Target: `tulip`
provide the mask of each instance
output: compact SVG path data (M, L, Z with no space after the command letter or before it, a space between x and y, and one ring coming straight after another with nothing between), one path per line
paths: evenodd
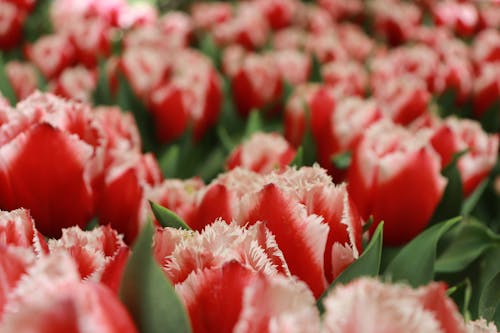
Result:
M267 20L269 25L272 29L277 30L284 28L292 24L298 15L297 15L300 8L300 1L294 0L256 0L255 2L259 10L263 13Z
M254 53L247 53L242 49L237 47L227 48L223 56L223 68L231 80L232 95L238 111L244 117L248 116L252 109L259 109L268 108L270 112L278 112L277 105L280 101L282 95L283 85L282 77L278 67L272 54L265 54L261 55Z
M15 112L8 121L0 126L0 158L2 162L0 166L0 208L10 210L22 207L28 208L37 223L37 228L46 236L59 236L61 228L74 225L85 226L94 214L94 193L91 184L100 172L99 160L103 152L98 127L91 115L90 109L83 105L64 101L52 95L36 93L18 104Z
M156 259L171 282L176 285L182 283L192 275L199 271L219 269L230 262L237 262L247 268L256 272L262 272L267 275L281 274L285 276L290 276L290 272L281 251L277 246L275 238L261 221L246 228L233 222L229 224L219 218L214 223L206 226L201 232L188 230L181 230L170 228L157 228L153 240L153 251Z
M472 321L467 323L467 333L498 333L498 330L496 326L493 322L489 322L489 324L486 320L482 319L477 319L479 320Z
M282 169L288 165L295 158L295 150L290 146L286 140L277 133L270 133L268 134L259 132L254 134L247 140L233 150L227 159L226 164L228 169L232 169L240 167L260 173L268 173L275 169Z
M76 67L66 68L53 83L52 90L53 93L62 97L81 102L90 103L92 99L92 93L95 89L97 85L97 77L96 73L88 70L82 66L78 66Z
M160 142L168 142L179 137L191 124L193 127L193 136L194 140L200 140L207 130L216 123L222 106L222 93L220 80L217 73L208 58L197 52L190 50L185 50L177 53L171 64L172 68L172 74L152 90L149 100L151 112L155 120L156 134Z
M35 67L28 63L17 61L9 61L5 66L5 71L9 81L13 89L17 99L20 100L27 98L30 95L37 89L38 83L38 79Z
M38 68L46 79L51 79L58 76L64 69L72 65L76 59L75 49L70 42L68 37L63 34L55 34L41 37L33 44L26 46L26 52L27 58Z
M488 62L496 62L500 60L500 33L495 29L486 29L478 34L474 39L471 51L472 57L477 64Z
M389 245L399 245L408 242L424 229L430 221L431 217L441 198L446 184L446 179L440 174L441 166L439 157L426 142L425 138L414 135L404 129L389 122L381 122L368 129L353 154L347 177L349 191L361 214L366 219L372 215L374 223L370 229L371 234L380 222L384 220L384 244Z
M96 211L100 224L109 224L120 233L124 235L124 239L127 244L131 244L137 236L142 226L146 221L148 209L146 202L146 194L150 188L160 183L162 179L162 175L156 160L152 154L142 154L132 151L117 151L112 156L112 163L106 168L104 177L95 188L99 192L96 196Z
M231 4L220 2L211 2L207 3L203 2L195 2L191 7L191 15L195 28L203 30L210 30L218 24L230 20L232 16L232 8Z
M24 209L17 209L13 211L0 211L0 245L19 247L31 250L34 254L41 255L48 252L47 244L44 238L35 227L35 224L29 212Z
M291 273L308 284L315 296L319 296L330 282L358 257L361 250L361 220L346 190L345 185L335 186L324 170L318 167L308 168L304 167L298 170L290 168L284 171L261 175L238 168L220 176L210 184L206 188L200 195L196 216L189 226L196 230L201 230L219 217L227 221L233 220L242 225L251 225L260 221L266 222L266 226L275 237L278 246L282 251Z
M166 179L161 183L148 190L147 196L149 200L169 209L177 214L181 219L189 224L193 219L196 213L197 194L206 186L200 178L193 178L185 180L173 179Z
M99 331L105 333L132 333L137 332L131 319L124 307L113 293L104 286L93 282L82 282L76 266L68 255L60 254L56 254L41 259L29 269L26 274L8 296L2 321L0 323L0 332L18 332L22 333L35 332L66 332L71 333Z
M468 3L462 3L451 1L446 1L435 4L432 9L432 13L434 17L434 22L439 26L447 26L461 36L469 36L475 32L479 23L479 18L478 11L475 5Z
M26 11L20 6L13 2L2 0L0 3L0 12L2 13L2 17L0 18L2 22L2 29L0 32L0 50L7 50L14 47L21 41L23 32L22 28L27 15Z
M330 292L324 300L325 311L324 318L324 333L357 333L365 332L382 333L395 332L422 333L426 332L455 333L466 333L465 325L456 305L446 294L446 284L435 282L417 289L401 284L385 284L375 279L369 278L362 278L345 285L340 285Z
M100 226L90 231L83 231L77 226L65 229L63 229L61 238L49 240L48 245L51 253L59 253L64 252L69 254L73 259L76 264L82 280L101 282L117 293L120 284L123 271L130 251L119 234L109 226Z
M211 332L233 332L240 333L261 332L265 333L292 332L318 332L320 328L319 314L315 306L315 300L305 284L292 279L279 276L270 276L254 272L237 262L231 262L219 268L213 269L201 270L189 276L185 282L176 286L176 290L184 301L189 314L194 333Z
M454 154L467 150L464 156L460 157L457 164L461 177L464 195L467 196L472 193L477 186L485 179L493 168L496 162L498 157L499 137L495 135L489 135L483 131L479 123L471 120L460 119L451 117L444 120L440 125L436 126L430 139L432 145L441 158L443 168L452 161Z
M495 105L494 103L500 99L500 63L485 63L479 68L479 73L474 82L473 93L473 111L478 118L482 117L489 109Z

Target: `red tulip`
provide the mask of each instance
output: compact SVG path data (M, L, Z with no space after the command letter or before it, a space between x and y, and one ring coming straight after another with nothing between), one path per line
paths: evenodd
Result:
M291 279L278 276L269 276L251 271L237 262L230 262L222 267L215 269L205 270L194 273L182 284L176 287L187 308L194 333L211 332L232 332L241 333L260 332L267 333L290 332L316 332L320 331L319 314L315 307L314 297L304 284Z
M440 173L440 160L438 155L427 145L425 140L389 122L381 122L368 129L363 138L354 152L347 176L349 191L361 214L365 219L372 215L374 222L370 230L372 234L379 222L384 221L384 243L388 245L398 245L406 243L413 238L425 228L429 221L442 196L447 181Z
M193 136L195 140L200 140L207 130L216 123L222 106L222 91L220 80L217 73L208 58L197 52L190 50L184 50L177 53L172 61L172 74L152 91L149 99L151 111L155 120L156 134L160 142L168 142L178 137L187 130L189 125L193 124Z
M269 112L274 112L278 111L276 107L279 102L282 95L283 85L282 77L278 67L272 54L264 54L248 53L238 47L233 47L226 50L223 57L223 65L227 75L230 76L233 99L237 107L238 112L243 116L247 117L253 108L257 109L270 108Z
M28 211L24 209L17 209L12 211L0 211L0 233L1 245L24 248L31 250L34 254L41 255L48 252L48 248L44 238L35 227L35 224Z
M62 237L56 240L54 239L49 240L50 253L59 253L64 252L69 254L73 259L78 269L82 280L101 282L117 293L119 288L124 268L130 251L126 244L122 241L122 236L108 226L101 226L90 231L83 231L78 227L74 227L62 230Z
M474 106L473 110L476 116L480 118L500 99L500 63L493 63L489 64L487 63L481 65L478 77L474 80L473 97Z
M362 1L358 0L319 0L318 5L328 11L335 21L339 21L342 19L354 16L361 13L363 9L363 5Z
M74 63L76 54L74 48L65 34L55 34L41 37L33 44L26 46L26 52L27 58L39 69L45 78L50 79L56 77L66 68L70 66Z
M266 227L264 223L259 222L248 227L238 225L234 222L229 224L219 219L207 226L200 232L175 229L171 228L157 229L154 236L153 246L154 256L171 282L176 285L181 284L192 275L199 271L219 269L230 262L237 262L251 270L269 275L283 274L285 276L290 276L290 272L281 251L277 246L275 238Z
M354 24L347 23L343 23L338 26L338 35L341 43L346 49L351 58L363 64L375 49L375 43L370 37L366 35L360 27Z
M390 45L399 45L407 41L412 36L419 25L422 15L421 11L417 5L413 3L386 0L371 3L370 5L373 12L375 29L378 34L385 38Z
M452 161L453 155L467 149L467 153L458 160L457 166L461 176L463 187L463 191L466 196L472 193L481 181L485 179L493 168L496 162L498 157L499 137L495 135L489 135L483 131L479 123L471 120L460 119L452 117L445 119L443 123L436 126L431 137L430 141L433 147L440 156L443 168Z
M416 333L432 332L453 333L463 333L467 332L462 318L453 300L446 295L446 284L435 282L417 289L401 284L384 284L374 279L362 278L345 285L338 285L324 300L325 309L324 320L325 333L359 333L369 331L375 333L401 332Z
M317 143L320 141L324 131L326 131L328 126L328 120L330 115L334 110L337 97L334 90L327 87L310 84L298 86L295 88L286 105L284 118L285 128L285 136L290 143L295 147L299 147L302 141L308 127L310 127L313 136Z
M227 221L235 220L241 225L251 225L259 221L263 221L276 238L277 245L282 251L291 272L309 285L315 295L319 296L326 287L348 264L357 258L361 248L361 220L351 202L344 185L334 186L324 169L314 168L289 169L283 172L274 172L262 175L241 169L236 169L221 175L208 186L200 198L196 217L191 223L192 228L199 231L219 217Z
M96 197L96 211L100 224L110 224L115 230L124 235L125 243L130 244L134 241L147 217L147 211L146 194L150 188L160 183L162 179L162 175L156 160L152 154L142 154L132 151L116 151L112 156L111 164L107 167L103 181L96 186L98 193Z
M99 106L99 107L94 108L94 115L101 126L106 142L106 147L108 151L118 150L125 151L130 150L139 152L141 149L141 138L133 114L124 112L118 107Z
M192 35L193 31L193 25L192 18L186 14L180 11L171 11L161 17L158 23L164 39L169 40L169 44L171 49L179 49L183 48L188 47L191 40Z
M149 200L169 209L173 211L184 221L188 223L193 220L196 210L197 194L203 189L205 185L199 177L186 180L170 179L165 179L162 183L157 185L148 191L147 196Z
M478 11L475 5L471 3L466 3L451 1L445 1L438 3L432 8L432 12L436 25L448 27L461 36L470 36L478 29L479 19Z
M98 63L98 57L109 56L111 49L111 35L112 33L110 24L102 17L80 17L71 21L71 24L67 24L64 30L69 36L71 42L75 49L78 62L89 68L95 67Z
M329 86L335 87L340 86L344 86L343 90L346 95L355 95L364 96L368 85L368 75L362 65L356 62L350 61L342 61L338 62L333 62L325 64L321 69L323 81Z
M15 113L11 115L9 121L0 126L0 158L2 162L0 166L0 208L10 210L22 207L28 208L37 223L37 227L45 236L59 236L61 228L74 225L85 226L94 213L94 195L91 184L101 171L99 164L103 151L100 141L99 129L91 115L90 109L84 105L67 102L49 94L42 95L38 93L17 104Z
M303 84L307 82L310 75L311 67L311 58L304 53L299 51L289 49L291 50L277 50L272 52L276 64L283 80L293 85Z
M28 269L27 275L23 277L9 295L0 327L1 332L62 332L73 333L86 332L121 333L128 332L132 333L137 332L129 315L114 293L104 286L93 282L81 282L77 268L69 256L61 254L55 254L40 260Z
M38 85L38 78L34 66L29 63L25 62L15 61L9 61L5 66L5 71L9 81L13 89L17 99L20 100L27 98L30 95L37 89Z
M345 176L345 170L339 170L333 163L332 158L336 155L355 150L367 129L374 124L383 119L383 114L373 100L366 100L356 97L349 97L341 100L328 116L324 131L315 136L317 151L317 158L320 165L329 171L335 182L341 182Z
M240 167L260 173L268 173L275 169L284 169L294 158L296 153L286 140L277 133L255 133L247 140L233 150L226 161L227 168L232 169Z
M237 44L242 46L249 50L252 50L262 46L266 43L269 34L270 28L264 14L260 11L258 9L254 3L239 3L236 7L233 16L213 26L212 32L215 40L218 45L223 46Z
M169 70L169 65L161 53L161 49L146 47L133 46L125 49L119 61L119 69L124 75L136 95L141 98L146 100L154 87L158 86L168 72Z
M90 103L92 99L92 94L96 87L97 83L97 73L89 70L82 66L78 66L76 67L66 68L53 83L51 89L53 93L62 97L81 102Z
M477 64L480 64L486 62L495 62L500 61L500 33L495 29L488 29L481 32L474 38L474 42L471 49L472 57Z
M214 28L216 25L229 20L232 18L232 8L231 4L220 2L211 2L207 3L201 2L194 2L191 8L191 17L192 17L194 26L198 29L207 30Z
M469 321L467 324L467 333L498 333L498 330L496 326L493 322L489 322L489 323L484 319L480 319L473 321Z
M257 0L253 2L257 4L259 10L264 14L271 28L276 30L284 28L291 25L294 21L297 16L301 4L300 1L294 0Z
M27 15L26 11L21 7L9 1L3 0L0 3L0 23L1 28L0 31L0 50L7 50L14 47L21 41L23 32L23 25Z
M381 85L377 85L374 92L375 98L378 104L386 115L392 119L395 123L403 125L408 125L420 116L428 111L428 106L431 96L424 81L417 77L409 75L404 75L393 78Z
M5 308L8 303L9 296L15 288L18 283L27 271L28 267L30 267L35 260L35 255L31 252L23 248L14 246L10 246L0 243L0 275L2 278L0 281L0 332L2 332L2 319Z

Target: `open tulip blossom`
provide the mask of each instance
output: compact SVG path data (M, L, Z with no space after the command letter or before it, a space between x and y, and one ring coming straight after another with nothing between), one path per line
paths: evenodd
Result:
M254 0L234 1L212 0L0 0L0 333L500 333L500 2L496 0Z

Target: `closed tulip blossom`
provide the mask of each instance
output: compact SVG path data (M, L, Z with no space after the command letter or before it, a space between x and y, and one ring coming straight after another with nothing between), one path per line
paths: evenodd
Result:
M81 281L76 265L67 254L54 254L40 260L27 270L25 275L8 295L6 304L0 326L0 333L17 332L23 333L34 332L42 333L47 332L88 333L92 332L115 333L133 333L137 331L129 315L114 293L103 285L93 282Z
M129 248L123 241L123 237L109 226L100 226L90 231L83 231L76 226L62 230L62 237L58 239L53 239L49 240L48 245L51 253L60 253L64 252L70 254L74 261L83 280L100 282L117 292L121 281L122 273L129 255Z
M441 167L440 158L427 142L424 136L420 137L400 127L389 122L380 122L366 131L362 140L354 151L347 178L349 191L361 214L365 219L373 215L374 223L370 230L372 234L379 222L384 221L384 243L388 245L398 245L406 243L413 238L427 226L442 196L447 181L440 173Z
M361 250L361 221L344 185L335 186L324 170L317 167L296 169L291 168L262 175L239 168L221 175L205 188L199 198L196 216L188 222L193 229L201 230L220 216L227 221L234 221L240 225L253 225L261 220L276 238L277 245L282 251L291 273L308 284L315 296L319 296L330 282L358 257Z
M259 133L254 134L249 138L233 150L226 161L226 165L228 169L233 169L237 167L241 167L247 169L260 173L265 173L270 172L275 169L282 169L288 165L294 159L296 152L284 138L277 133Z
M98 127L93 118L89 107L79 104L62 100L52 95L37 93L17 104L16 111L9 114L10 120L0 125L0 208L9 210L24 207L29 209L37 223L37 227L45 236L59 236L61 228L73 225L85 226L94 213L94 192L91 184L100 172L99 160L103 153L103 149Z
M379 333L395 333L399 332L418 333L467 333L465 325L456 305L446 294L446 284L435 282L417 289L401 284L385 284L375 279L369 278L362 278L344 285L338 285L324 300L325 312L323 320L324 328L322 332L327 333L360 333L364 332Z
M37 89L38 85L38 80L35 67L31 64L27 62L13 61L9 61L5 66L5 71L9 81L13 89L17 99L20 100L27 98L30 95Z
M478 122L451 117L446 119L440 124L436 126L430 139L431 144L441 157L442 166L444 167L452 161L454 154L464 151L466 151L465 155L460 157L457 163L457 166L460 173L463 187L463 191L466 196L472 193L477 186L485 179L493 168L498 158L499 138L497 135L489 135L483 130Z
M277 275L266 275L261 272L252 271L239 263L234 261L216 269L201 270L190 275L184 283L176 286L176 290L186 306L194 333L211 332L227 333L231 332L242 333L261 332L265 333L292 332L312 333L320 330L319 314L315 306L314 296L303 282Z

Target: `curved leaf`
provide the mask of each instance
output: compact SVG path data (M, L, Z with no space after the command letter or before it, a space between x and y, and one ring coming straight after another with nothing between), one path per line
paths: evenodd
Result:
M487 283L481 294L479 302L479 315L489 321L495 321L496 325L500 327L500 271Z
M152 238L154 230L152 223L148 222L144 227L133 248L133 252L125 269L124 275L120 289L120 296L123 302L131 314L140 332L145 333L160 333L173 332L178 333L191 332L190 322L184 306L178 297L173 286L165 276L153 257L152 252Z
M391 262L384 273L387 276L394 281L406 281L410 284L415 287L429 283L433 279L437 245L439 240L444 233L454 225L460 221L462 217L458 217L442 222L427 229L406 245L401 250Z
M466 268L470 263L476 259L488 249L495 244L500 244L500 236L496 235L483 224L471 221L467 221L467 223L462 224L458 232L452 240L450 245L446 248L436 261L435 270L442 273L457 272Z
M179 229L191 230L191 228L177 215L170 210L166 208L151 201L149 201L152 210L154 215L160 224L164 227L170 227L174 228Z
M13 107L15 105L17 100L14 91L12 87L5 71L5 65L2 52L0 52L0 94L4 96L9 102Z
M378 225L378 226L370 242L365 250L360 257L345 269L332 283L320 297L317 302L317 305L322 313L324 310L322 302L329 292L333 289L336 284L340 283L344 284L362 276L377 276L379 272L382 248L383 236L383 222Z

